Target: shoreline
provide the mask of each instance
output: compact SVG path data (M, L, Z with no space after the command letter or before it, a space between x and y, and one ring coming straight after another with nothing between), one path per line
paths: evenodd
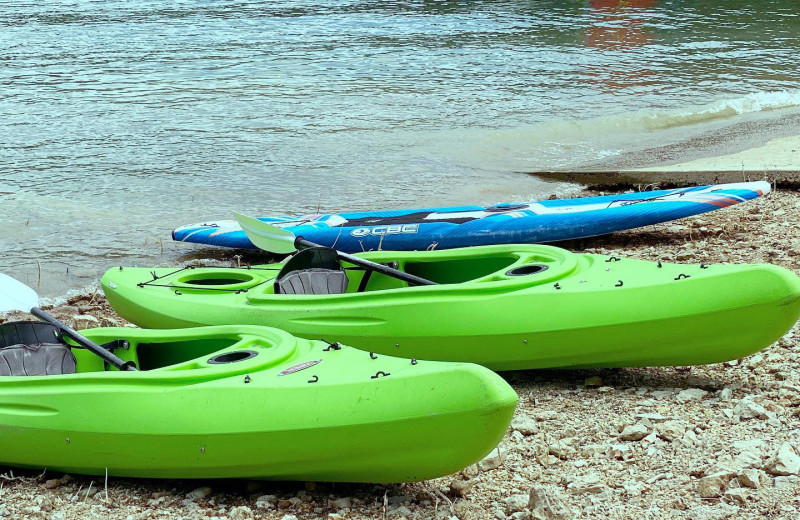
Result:
M800 135L771 139L760 145L727 154L706 156L683 162L662 161L660 165L636 168L598 167L584 170L528 172L529 175L551 181L572 182L599 189L605 188L626 189L652 185L667 188L686 186L762 180L768 180L778 188L800 190Z
M470 467L456 474L420 483L389 485L224 481L108 479L108 501L100 479L59 473L5 468L0 513L13 518L42 517L67 520L91 517L147 519L151 518L306 519L404 518L531 519L530 494L546 496L570 509L574 518L638 519L651 515L699 518L795 518L800 508L800 476L770 474L770 462L785 442L791 451L800 441L800 329L796 328L766 350L742 360L705 366L582 370L509 372L502 374L520 395L519 408L492 464ZM609 235L555 244L574 251L683 262L770 262L800 272L800 193L778 190L754 201L685 219ZM99 291L75 296L51 311L75 328L127 325L113 312ZM758 482L742 483L744 477L715 476L721 469L743 463ZM647 432L639 441L622 438L626 426Z

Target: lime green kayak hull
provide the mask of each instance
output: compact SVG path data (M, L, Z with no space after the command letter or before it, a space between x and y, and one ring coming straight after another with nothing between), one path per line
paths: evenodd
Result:
M77 348L78 374L0 378L0 464L99 475L159 478L241 478L389 483L424 480L452 473L482 458L496 446L508 428L518 398L503 378L480 366L460 363L416 362L382 355L372 356L360 350L296 338L282 331L257 326L224 326L177 330L145 330L125 328L92 329L83 332L98 343L119 339L129 340L130 349L113 351L124 359L134 360L144 369L139 372L106 371L98 357ZM250 358L223 364L208 362L219 354L254 353Z
M800 278L789 270L770 265L682 265L573 253L555 247L535 245L477 247L428 252L373 252L359 255L379 263L397 262L400 269L442 283L438 285L408 287L405 283L374 273L364 292L356 292L364 271L348 270L348 293L329 295L290 295L274 293L273 282L280 264L243 269L228 268L162 269L112 268L103 276L102 287L110 303L123 318L146 327L189 327L208 324L243 323L275 326L303 337L340 341L361 349L408 358L474 362L497 370L580 367L610 367L706 364L744 357L769 345L791 328L800 315ZM512 276L517 267L538 266L531 275Z

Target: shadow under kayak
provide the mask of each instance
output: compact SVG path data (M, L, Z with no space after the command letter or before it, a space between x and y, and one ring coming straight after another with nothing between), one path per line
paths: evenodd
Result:
M337 294L276 294L275 278L284 265L274 264L245 268L111 269L100 280L108 301L123 318L146 327L187 327L210 324L237 323L271 325L303 337L340 341L370 351L409 358L475 362L497 370L581 367L606 367L704 364L740 358L764 348L782 336L800 316L800 278L790 271L771 265L681 265L588 254L575 254L555 247L536 245L512 245L415 252L380 251L357 255L439 283L437 285L409 287L405 282L344 263L345 292Z

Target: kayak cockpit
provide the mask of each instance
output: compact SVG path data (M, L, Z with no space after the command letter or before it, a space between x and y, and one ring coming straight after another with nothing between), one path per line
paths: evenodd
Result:
M249 334L246 327L230 327L216 327L215 333L209 333L207 329L142 331L138 329L118 328L104 328L85 331L88 337L126 362L131 360L141 372L185 373L189 371L204 370L212 377L216 374L228 374L232 371L262 369L278 363L293 352L295 339L280 330L266 334L260 329ZM97 355L70 339L60 336L55 328L45 322L7 322L0 326L0 376L66 376L74 374L117 372L132 375L137 372L120 372Z

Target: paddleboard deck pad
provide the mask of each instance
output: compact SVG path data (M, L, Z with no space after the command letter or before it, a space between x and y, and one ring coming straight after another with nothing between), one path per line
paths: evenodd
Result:
M589 237L671 221L731 206L764 195L770 191L770 183L758 181L568 199L560 199L521 203L501 203L490 206L466 206L306 215L298 217L272 216L258 219L316 243L343 251L447 249L479 245L550 242ZM256 249L234 219L180 226L172 232L173 240L234 248Z

